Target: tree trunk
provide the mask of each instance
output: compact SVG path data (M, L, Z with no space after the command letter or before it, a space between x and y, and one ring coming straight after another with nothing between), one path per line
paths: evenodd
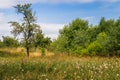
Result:
M26 50L27 53L27 57L29 57L29 47L27 47Z

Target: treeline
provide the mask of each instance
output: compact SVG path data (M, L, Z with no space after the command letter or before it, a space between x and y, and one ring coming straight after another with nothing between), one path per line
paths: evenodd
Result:
M50 50L55 52L56 53L64 53L76 55L81 56L87 56L85 55L92 56L120 56L120 18L116 20L112 19L106 20L103 16L100 21L98 25L89 25L88 21L87 21L80 19L76 19L72 21L69 25L65 25L63 29L58 32L60 33L58 37L51 45L51 46Z
M13 48L24 47L25 43L24 40L19 40L13 37L7 36L2 36L2 39L0 41L0 48ZM30 46L30 47L35 49L40 48L46 48L46 49L51 45L49 44L53 41L49 40L51 39L47 37L44 37L44 35L39 33L36 37L37 38L33 41L31 41L32 43Z
M20 44L18 40L14 38L7 36L2 36L2 40L0 40L0 48L11 47L16 47L20 46Z

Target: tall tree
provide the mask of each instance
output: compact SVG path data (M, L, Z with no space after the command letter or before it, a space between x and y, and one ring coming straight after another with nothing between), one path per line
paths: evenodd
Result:
M23 38L25 43L24 42L25 45L24 46L26 49L27 56L29 57L29 53L31 45L33 42L35 38L34 37L38 32L40 30L40 26L36 24L36 20L35 15L33 15L31 7L31 4L27 4L21 5L19 4L14 7L17 11L17 13L22 15L23 17L23 19L21 23L19 22L15 22L11 21L10 23L12 27L12 29L11 33L16 37L21 34L22 34Z
M86 31L88 29L88 25L89 26L87 21L77 18L78 19L73 20L70 24L65 26L61 31L60 29L60 34L57 39L57 40L54 41L52 45L53 49L57 50L55 51L58 52L56 51L62 52L71 53L72 50L76 47L85 43L82 43L87 41L87 36L86 38L83 38L83 35L85 37Z

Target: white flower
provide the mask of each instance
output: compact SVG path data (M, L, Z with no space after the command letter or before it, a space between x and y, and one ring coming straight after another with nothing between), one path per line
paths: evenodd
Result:
M116 75L119 76L119 74Z
M47 75L44 74L41 76L45 77Z

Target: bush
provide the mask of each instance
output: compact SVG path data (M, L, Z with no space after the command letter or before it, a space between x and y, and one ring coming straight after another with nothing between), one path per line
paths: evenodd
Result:
M87 49L89 53L89 55L94 56L98 55L97 54L97 53L101 53L103 48L102 45L98 44L100 43L94 42L90 44L87 48Z
M88 50L82 47L82 46L78 46L80 47L76 47L78 48L74 51L72 52L76 54L74 55L80 56L87 55L88 54Z
M0 48L1 48L5 47L4 43L0 41Z
M41 48L41 56L44 57L45 55L45 48Z
M19 42L14 38L8 37L9 36L4 37L3 35L3 43L5 46L6 47L18 47L19 46Z

